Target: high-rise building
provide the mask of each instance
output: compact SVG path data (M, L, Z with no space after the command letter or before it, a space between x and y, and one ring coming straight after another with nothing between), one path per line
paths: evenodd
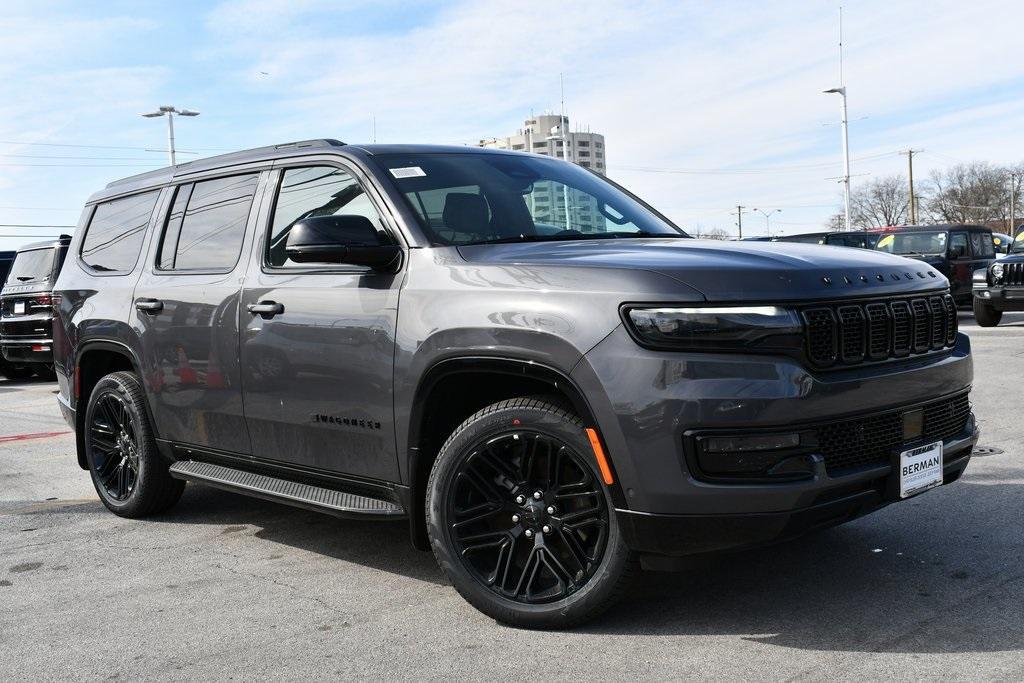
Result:
M526 151L568 160L602 175L606 174L605 140L603 135L586 131L570 131L567 118L552 113L529 118L515 135L479 141L477 146L518 151ZM546 224L558 229L571 229L586 232L603 231L607 229L604 216L600 213L595 199L589 194L553 181L542 181L534 183L530 193L524 197L537 224Z
M553 114L545 114L527 119L523 128L517 131L515 135L479 141L477 146L537 153L569 160L602 175L606 175L605 139L603 135L586 131L570 131L568 118ZM568 154L564 153L567 142Z

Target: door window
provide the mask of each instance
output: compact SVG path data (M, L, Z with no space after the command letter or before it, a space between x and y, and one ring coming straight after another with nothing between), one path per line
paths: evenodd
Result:
M970 238L973 254L975 258L995 258L994 242L990 233L978 232L971 232Z
M958 232L950 234L949 247L949 253L951 258L960 258L967 257L969 253L968 241L967 234L962 232ZM954 256L954 252L958 251L961 252L961 256Z
M179 186L176 191L174 203L168 218L158 256L157 267L162 270L230 270L237 262L240 254L247 221L258 181L258 173L220 178Z
M308 264L297 264L288 259L285 250L288 235L293 225L301 219L317 216L336 215L357 215L367 217L379 231L384 231L383 223L378 212L357 180L349 173L339 168L330 166L309 167L289 169L284 172L276 201L268 239L265 248L265 263L272 267L297 267L308 268Z
M149 222L159 194L155 191L97 204L83 241L81 259L94 270L109 273L127 273L133 269L137 261Z

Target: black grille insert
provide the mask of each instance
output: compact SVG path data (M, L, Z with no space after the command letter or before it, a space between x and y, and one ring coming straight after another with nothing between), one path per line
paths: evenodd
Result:
M944 295L855 302L808 307L801 311L805 322L806 352L811 365L820 368L828 368L838 364L849 365L869 361L878 361L947 348L955 343L957 328L956 308L951 295Z

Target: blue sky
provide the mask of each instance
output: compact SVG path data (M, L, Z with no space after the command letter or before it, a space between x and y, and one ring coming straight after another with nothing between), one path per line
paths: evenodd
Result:
M352 142L369 141L375 116L379 142L469 143L514 131L530 113L558 108L558 73L565 73L567 112L573 121L607 135L609 173L686 227L735 229L732 205L783 210L772 219L775 230L804 233L820 226L838 207L840 163L837 97L820 94L837 83L837 2L531 2L320 1L230 0L226 2L62 2L6 0L0 30L0 224L73 225L87 196L108 181L164 164L165 124L137 116L162 104L199 109L202 116L177 122L178 144L184 158L304 138L333 137ZM1012 1L845 2L846 81L849 91L854 184L905 169L901 148L925 149L916 159L915 176L965 160L1024 161L1024 61L1017 56L1024 5ZM0 227L0 250L58 230ZM745 232L764 231L764 218L745 215Z

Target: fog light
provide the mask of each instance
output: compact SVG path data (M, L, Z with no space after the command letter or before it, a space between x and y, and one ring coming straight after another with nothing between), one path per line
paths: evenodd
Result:
M709 437L703 440L704 451L711 453L731 453L768 451L795 447L800 445L800 435L795 433L787 434L773 434L749 436L735 436Z
M981 292L981 297L984 298L989 298L992 296L991 295L990 291L986 290Z

